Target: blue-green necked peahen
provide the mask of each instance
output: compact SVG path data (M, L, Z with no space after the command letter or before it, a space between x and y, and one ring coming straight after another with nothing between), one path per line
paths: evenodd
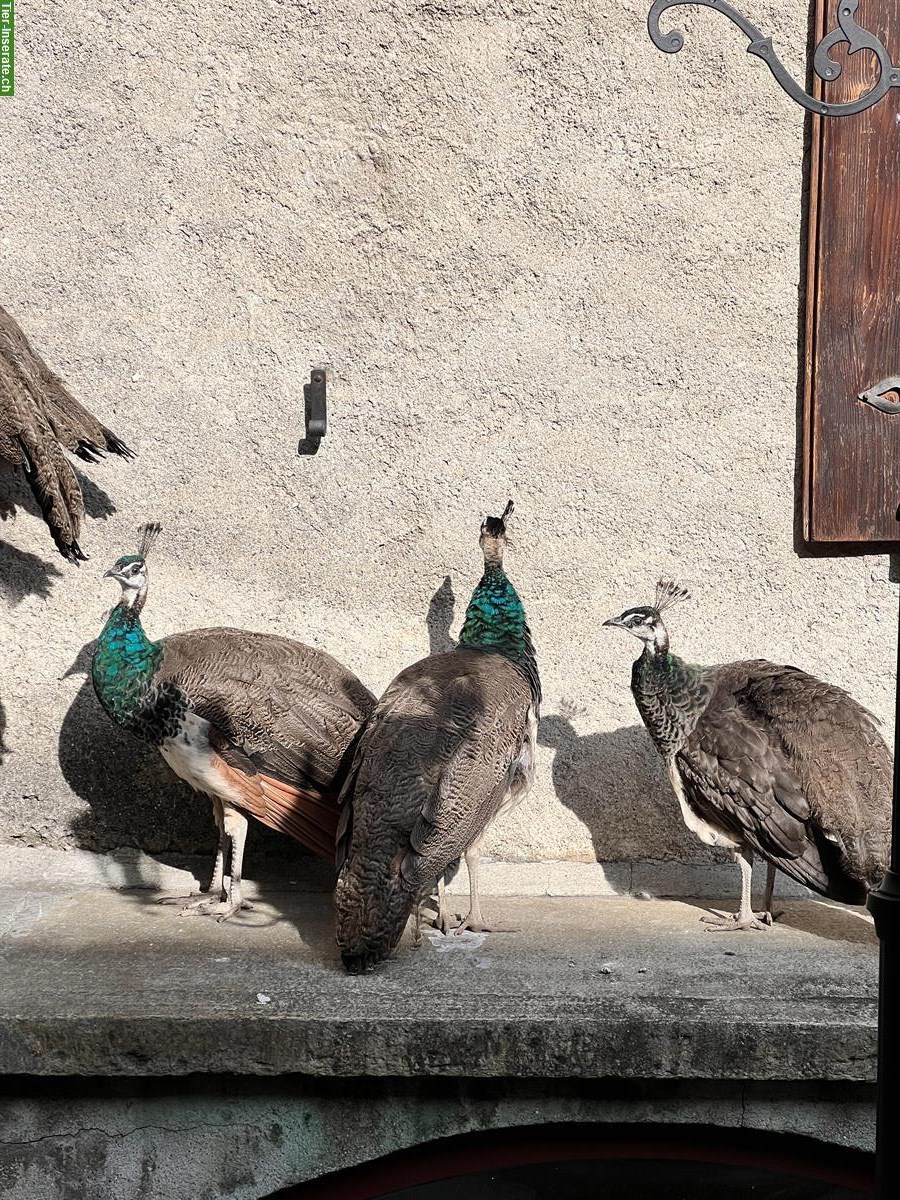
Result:
M200 629L150 641L140 621L148 590L147 554L161 527L142 526L139 553L121 557L107 574L121 584L122 598L111 613L97 642L92 668L93 684L103 708L118 725L155 746L176 774L212 800L220 837L209 898L192 906L227 918L241 908L241 868L249 815L290 836L326 860L334 861L339 794L360 728L376 701L354 674L324 652L279 636L226 628ZM223 890L227 844L231 849L230 890Z
M868 891L879 883L887 866L890 832L892 760L874 717L843 690L795 668L759 659L709 667L692 666L671 653L662 613L670 605L687 598L687 591L661 580L654 605L633 607L604 624L626 630L642 640L643 650L632 669L632 692L643 720L664 761L686 825L706 844L732 852L743 873L739 913L710 923L718 929L761 929L770 924L775 868L823 895L845 903L863 904ZM769 863L764 911L754 915L751 905L751 869L755 852Z
M405 669L384 692L362 736L343 792L344 818L338 834L337 938L346 968L355 974L390 956L418 902L438 887L441 897L439 920L446 929L442 880L464 855L470 876L470 912L459 928L484 929L478 889L478 859L481 842L491 823L523 797L532 782L541 691L535 655L523 605L502 566L511 501L501 518L487 517L480 530L485 572L470 601L457 647L448 653L434 655Z

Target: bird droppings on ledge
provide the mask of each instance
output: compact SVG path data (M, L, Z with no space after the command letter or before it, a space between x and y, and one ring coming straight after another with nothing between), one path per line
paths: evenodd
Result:
M438 953L444 953L458 951L471 951L480 947L484 942L487 935L483 932L475 932L467 930L453 931L446 934L436 929L428 932L427 936L428 940Z

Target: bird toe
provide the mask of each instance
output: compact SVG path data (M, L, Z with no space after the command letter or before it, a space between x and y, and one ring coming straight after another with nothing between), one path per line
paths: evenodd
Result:
M739 914L718 919L712 918L704 918L708 932L764 931L769 929L771 922L760 919L755 913L746 918L741 918Z

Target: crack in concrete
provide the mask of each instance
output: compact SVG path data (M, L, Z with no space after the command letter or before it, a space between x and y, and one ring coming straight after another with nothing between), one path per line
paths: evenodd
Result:
M249 1122L202 1122L193 1125L170 1127L154 1124L143 1125L126 1131L112 1131L96 1126L86 1126L74 1131L69 1131L50 1133L29 1139L6 1139L0 1136L0 1146L6 1147L31 1146L54 1140L62 1140L71 1141L87 1134L98 1134L110 1140L122 1140L150 1130L167 1134L188 1134L207 1129L242 1130L264 1133L262 1126Z

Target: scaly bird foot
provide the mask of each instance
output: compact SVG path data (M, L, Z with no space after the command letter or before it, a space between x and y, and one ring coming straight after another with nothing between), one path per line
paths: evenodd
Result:
M229 899L218 904L209 910L211 914L215 916L218 921L223 921L228 920L237 915L243 910L252 911L254 907L249 901Z
M521 932L517 928L490 926L486 925L482 918L473 918L471 913L453 929L453 933L458 935L464 932L469 931L475 933L507 933L511 934Z
M740 913L731 914L715 913L702 917L701 921L709 926L706 932L760 931L764 931L770 928L773 920L771 913L767 912L749 913L744 919Z
M158 905L180 905L180 913L203 909L210 904L218 902L217 898L225 899L224 892L216 894L217 899L213 900L207 889L201 889L201 895L193 894L189 897L179 896L164 896L155 900Z
M453 914L452 918L449 914L439 912L431 922L433 928L439 930L442 934L447 935L453 932L461 924L463 919L461 914Z
M226 897L203 897L185 904L179 911L178 916L193 915L214 916L219 920L227 919L244 909L252 910L252 905L246 901L234 903Z

